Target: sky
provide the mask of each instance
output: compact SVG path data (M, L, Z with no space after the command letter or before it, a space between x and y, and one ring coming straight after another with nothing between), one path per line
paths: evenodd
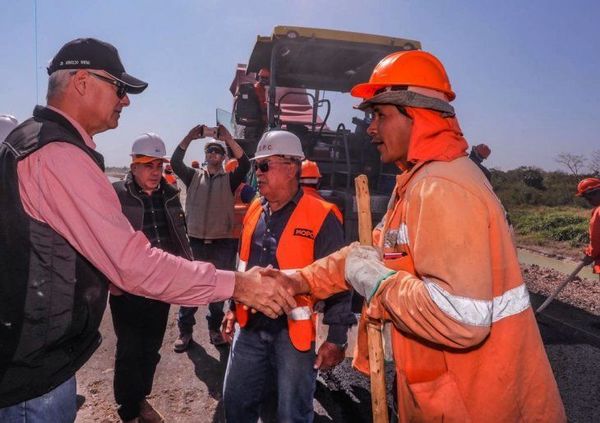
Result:
M131 144L141 132L156 132L163 138L170 155L183 136L196 124L215 125L215 108L231 110L233 99L228 89L238 62L246 64L258 35L270 35L275 25L302 26L343 30L420 40L423 49L436 55L444 64L458 98L453 103L465 136L470 144L487 143L493 151L485 165L504 170L525 166L536 166L548 170L559 169L555 159L561 152L586 155L600 147L600 2L580 0L563 1L551 0L471 0L326 0L262 1L172 0L168 2L145 0L0 0L0 49L4 52L0 65L0 112L14 115L21 121L30 117L34 104L45 104L47 81L46 65L63 44L77 37L95 37L117 46L127 72L150 83L143 94L130 96L131 105L123 111L118 128L95 136L98 151L104 155L107 166L128 166ZM348 94L332 94L333 110L328 122L334 129L340 121L349 126L352 116L360 116L351 106L357 102ZM185 158L188 163L201 157L202 141L195 141Z

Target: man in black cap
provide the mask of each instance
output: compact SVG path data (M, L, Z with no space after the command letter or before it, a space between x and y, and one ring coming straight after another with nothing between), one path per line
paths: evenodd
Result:
M139 94L147 87L146 83L126 73L116 50L112 45L95 39L75 39L61 48L48 67L49 79L46 107L36 106L32 117L17 127L0 146L0 257L0 421L55 422L73 422L76 414L76 392L75 373L90 357L102 340L98 330L106 304L109 281L118 288L133 294L181 305L200 305L233 297L238 301L274 317L291 310L295 305L293 298L274 280L258 271L243 273L218 270L210 263L186 260L152 247L143 233L134 230L122 212L118 199L104 172L103 157L95 151L94 135L117 127L122 110L130 104L128 94Z

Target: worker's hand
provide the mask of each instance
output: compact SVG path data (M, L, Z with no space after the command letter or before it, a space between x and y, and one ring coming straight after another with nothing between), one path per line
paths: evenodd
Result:
M384 266L380 253L375 247L356 244L351 245L345 261L345 280L352 285L356 292L363 296L368 303L376 292L382 281L396 272Z
M345 349L336 344L325 341L320 347L318 351L316 359L314 365L314 369L327 370L332 368L336 366L344 360L345 356Z
M224 125L220 124L221 125L218 125L217 135L217 139L223 141L227 144L230 145L230 143L234 141L234 139L230 133Z
M244 273L235 272L235 284L233 294L234 300L263 313L271 318L276 318L285 313L289 313L292 309L296 307L296 303L292 295L273 277L269 275L261 275L260 269L256 267Z
M200 124L195 126L194 126L183 139L180 143L179 146L185 150L186 149L187 149L192 140L201 138L201 137L203 133L203 127L206 125Z
M594 258L588 255L584 255L583 260L584 265L589 265L593 263L594 262Z
M233 342L233 338L235 333L235 327L236 319L235 314L232 310L228 310L225 314L221 326L221 333L224 339L230 344Z
M274 279L283 287L293 296L301 294L306 294L310 293L310 287L305 281L299 273L287 274L279 270L272 268L270 265L269 267L258 270L260 271L261 275L271 277Z

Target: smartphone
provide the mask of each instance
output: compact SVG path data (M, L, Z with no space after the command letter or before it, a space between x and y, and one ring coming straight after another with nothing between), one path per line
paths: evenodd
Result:
M211 127L203 126L202 128L202 132L201 137L203 138L208 137L217 138L218 134L218 127Z

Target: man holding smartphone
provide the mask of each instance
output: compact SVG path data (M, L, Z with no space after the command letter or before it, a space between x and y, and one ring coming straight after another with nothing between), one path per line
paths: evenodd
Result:
M185 208L189 239L195 260L208 261L220 269L234 270L238 241L233 237L234 209L234 192L243 181L250 168L250 162L243 150L223 125L211 129L205 125L197 125L189 131L176 149L171 159L172 169L187 187L187 194ZM197 307L181 307L178 316L179 337L172 346L176 352L182 352L186 350L192 337ZM210 303L207 317L210 342L216 346L227 344L220 333L220 327L223 317L223 302ZM197 169L187 166L182 162L186 151L192 140L211 136L217 139L209 139L205 146L205 164ZM233 172L225 172L223 165L226 154L226 150L222 142L228 145L239 164Z

